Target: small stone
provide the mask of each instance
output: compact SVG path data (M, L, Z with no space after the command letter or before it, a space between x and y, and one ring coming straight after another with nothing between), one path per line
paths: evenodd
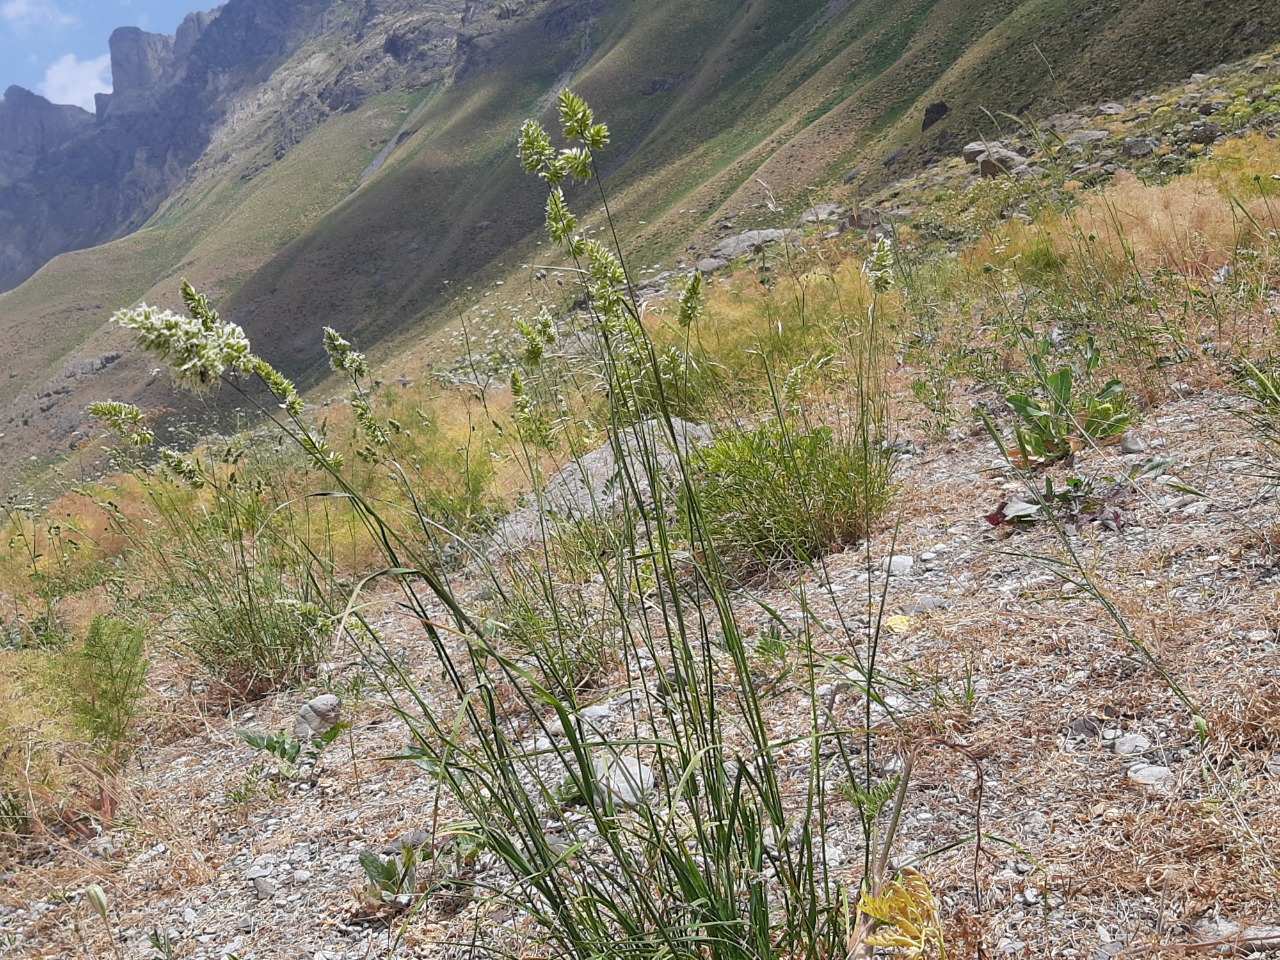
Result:
M1123 148L1126 155L1134 159L1139 159L1150 155L1155 152L1157 144L1149 138L1127 138L1124 142Z
M882 572L888 573L892 576L903 576L908 574L914 566L915 562L914 557L895 555L881 561L880 568Z
M271 872L269 868L265 866L254 864L246 873L246 878L250 880L261 878L269 877Z
M1129 779L1139 784L1160 791L1167 791L1173 785L1174 775L1170 768L1162 766L1139 763L1129 768L1127 775Z
M1120 448L1123 453L1128 454L1140 454L1146 452L1147 446L1143 439L1139 436L1127 430L1122 436L1120 442Z
M1223 133L1223 128L1216 122L1209 121L1194 124L1188 132L1188 138L1192 143L1211 144Z
M929 596L919 596L915 600L905 603L902 607L902 613L907 616L919 616L947 608L951 605L948 600Z
M637 758L613 756L606 758L598 758L595 762L595 772L600 792L597 799L602 802L607 798L620 805L632 807L639 806L653 789L656 781L652 769Z
M189 907L184 910L183 917L183 922L189 926L195 923L198 918L196 911L192 908Z
M849 217L848 223L851 228L865 231L881 224L882 216L878 210L867 207L862 207Z
M951 108L945 101L937 101L928 105L925 109L923 117L921 131L924 132L939 122L950 112Z
M840 219L845 215L845 208L837 204L827 203L821 203L807 208L802 215L800 223L805 224L813 224Z
M1205 918L1194 925L1195 934L1199 939L1208 940L1223 940L1236 938L1240 935L1241 926L1238 922L1219 916Z
M677 696L687 688L687 683L683 675L678 668L673 668L658 679L655 691L658 696L665 699Z
M1117 116L1125 113L1125 108L1122 104L1115 102L1102 103L1098 108L1097 113L1101 115L1112 116Z
M270 880L265 877L259 877L253 880L253 885L259 899L264 899L269 898L275 895L277 891L276 885Z
M1042 894L1039 888L1032 886L1027 886L1022 893L1022 900L1026 905L1033 906L1039 903L1042 898Z
M314 698L299 709L293 731L294 739L307 740L323 735L340 721L342 700L334 694L323 694Z
M1100 735L1101 731L1101 723L1096 717L1087 716L1074 719L1069 725L1070 732L1079 736L1090 737L1096 737Z
M597 725L606 722L613 717L613 707L611 703L605 702L586 707L579 712L579 716L582 721L590 725Z
M766 245L779 242L787 238L792 231L779 229L762 229L748 231L722 240L711 250L711 258L729 260L744 256L760 253Z
M1250 951L1258 952L1267 951L1272 951L1280 949L1280 926L1274 925L1253 925L1245 928L1242 934L1242 939L1248 943Z
M766 826L767 838L766 842L769 849L774 852L790 847L794 849L800 844L804 837L805 824L800 821L793 821L785 831L781 832L771 823Z
M705 275L713 274L728 267L730 263L726 260L721 258L707 257L698 261L696 268L699 272Z
M1119 755L1131 755L1142 754L1152 747L1149 739L1139 734L1128 734L1115 739L1112 744L1113 752Z
M974 164L978 163L979 159L991 149L997 148L1004 149L1005 145L999 141L979 141L968 142L962 149L961 156L966 163Z
M416 828L398 837L398 839L382 848L383 855L391 856L395 855L406 847L421 847L430 841L431 833L425 828Z
M1026 166L1025 158L1013 151L995 146L978 158L977 165L981 175L990 178L995 177L1008 173L1016 173L1019 168Z
M1265 767L1268 773L1274 776L1280 777L1280 753L1272 755L1266 762Z
M305 869L297 869L293 875L293 882L298 885L304 885L311 881L313 876L312 871Z

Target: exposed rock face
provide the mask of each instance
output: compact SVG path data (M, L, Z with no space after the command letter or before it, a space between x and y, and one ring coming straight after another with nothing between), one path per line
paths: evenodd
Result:
M327 108L336 112L353 109L370 97L398 85L418 87L442 80L454 65L459 52L459 35L465 10L463 4L447 0L414 4L412 13L384 11L370 21L363 31L364 38L347 64L319 95L319 99Z
M113 86L111 105L117 108L123 103L144 98L158 89L163 81L172 75L175 62L174 53L175 37L147 33L135 27L122 27L113 32L109 41Z
M232 0L215 11L188 15L173 38L130 28L117 29L110 38L114 92L98 96L96 116L78 108L55 105L19 87L10 87L0 105L0 291L17 285L55 255L105 241L135 228L145 221L203 151L232 106L320 28L330 0Z
M280 158L329 117L356 108L371 97L393 89L416 89L486 71L502 61L514 29L541 40L574 33L603 8L607 0L508 0L486 5L467 0L229 0L214 11L189 14L172 37L121 27L109 38L114 91L96 97L96 116L74 107L58 107L20 88L12 88L0 104L0 291L16 286L56 254L104 242L141 226L209 148L238 138L265 148L251 173ZM324 52L288 63L306 42L322 36Z
M950 113L950 107L945 101L938 101L928 105L925 109L922 124L922 132L926 131L943 119L946 115Z
M52 104L46 99L19 86L10 86L0 101L0 188L30 175L39 157L58 149L64 144L94 126L92 115L76 106Z

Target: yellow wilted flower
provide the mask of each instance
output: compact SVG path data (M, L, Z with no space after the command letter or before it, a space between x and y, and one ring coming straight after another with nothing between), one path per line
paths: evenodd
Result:
M883 626L891 632L897 634L906 633L910 628L912 624L912 620L909 616L901 615L896 615L884 619Z
M915 869L903 868L898 878L882 885L878 894L863 890L858 905L859 918L869 917L878 923L864 942L869 946L902 949L904 956L915 959L924 956L932 944L936 946L939 958L945 958L945 948L939 921L938 905L924 877Z

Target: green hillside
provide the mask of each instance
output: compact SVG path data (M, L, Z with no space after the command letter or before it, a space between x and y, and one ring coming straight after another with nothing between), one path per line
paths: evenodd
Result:
M142 299L172 306L182 276L216 295L225 315L242 324L261 353L307 384L324 375L318 328L328 323L352 332L368 347L420 337L444 324L445 291L500 278L533 256L541 212L514 160L514 132L529 115L546 115L554 89L570 83L610 118L614 139L605 176L623 238L638 263L669 262L691 242L706 244L719 220L734 214L738 228L787 222L814 197L850 200L994 130L1010 112L1034 116L1159 85L1280 41L1280 23L1265 0L1221 4L1202 0L1097 0L1069 3L1058 0L662 0L641 5L602 1L572 10L528 5L461 57L450 78L426 89L391 91L325 123L277 161L261 139L270 114L213 146L183 186L139 233L96 249L61 256L16 290L0 296L0 337L11 360L0 386L2 460L64 450L82 424L76 412L101 395L140 398L160 408L177 401L129 355L90 379L66 374L121 343L103 324L112 309ZM317 40L282 68L330 76L342 67L331 48ZM922 132L924 106L941 101L950 109L941 122ZM774 197L789 211L770 214L764 202ZM361 175L381 152L383 164L363 179Z

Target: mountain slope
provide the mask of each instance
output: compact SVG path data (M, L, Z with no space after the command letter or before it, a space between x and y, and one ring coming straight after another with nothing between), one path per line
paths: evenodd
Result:
M166 184L132 215L154 214L142 229L113 243L56 258L16 290L0 295L0 338L8 357L0 383L0 461L63 449L84 435L83 405L106 394L167 409L181 404L103 322L112 309L138 300L174 304L179 276L211 292L226 316L242 323L262 353L308 384L324 374L318 331L325 323L353 332L366 347L422 336L439 325L448 290L497 278L536 255L542 203L514 159L515 132L524 117L545 114L555 90L570 83L593 103L614 134L602 171L624 242L644 264L664 261L732 214L743 228L770 219L762 204L771 194L796 211L814 186L854 195L983 133L1005 112L1036 114L1170 80L1280 41L1280 25L1264 0L1217 4L1202 0L697 0L629 4L614 0L508 0L502 4L318 1L284 11L231 0L200 36L241 35L258 23L264 38L251 57L233 63L221 52L184 67L167 60L103 107L103 121L128 114L139 125L182 110L183 96L205 104L200 154L165 153ZM155 97L129 95L170 75L229 84L235 95L213 100L176 80ZM922 131L925 106L946 103L941 120ZM839 182L855 163L862 169L847 188ZM34 343L30 329L52 331Z

